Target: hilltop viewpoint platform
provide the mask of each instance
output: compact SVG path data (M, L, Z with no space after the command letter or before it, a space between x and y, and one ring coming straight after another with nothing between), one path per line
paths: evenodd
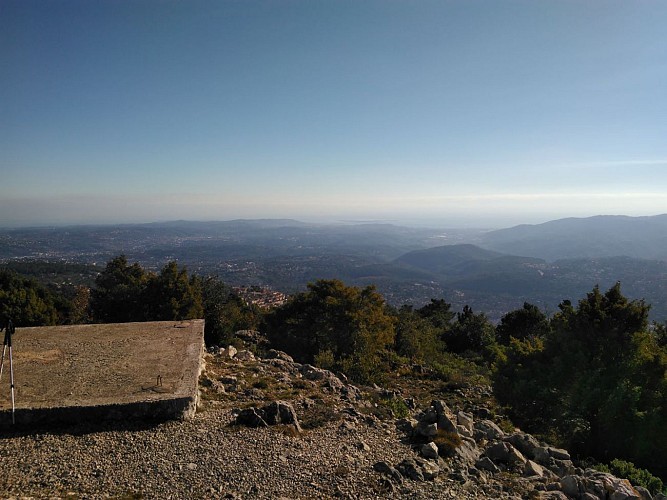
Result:
M198 395L198 379L202 368L204 348L204 320L190 320L178 322L157 322L18 328L12 338L15 387L15 427L136 419L158 420L187 418L195 413ZM9 363L7 351L0 386L0 428L12 428L12 416Z

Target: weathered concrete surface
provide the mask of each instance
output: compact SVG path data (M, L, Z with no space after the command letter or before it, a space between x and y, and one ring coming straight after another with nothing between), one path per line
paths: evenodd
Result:
M185 418L194 413L197 401L198 379L202 367L204 347L203 337L204 323L203 319L178 322L157 322L24 328L17 328L13 340L13 353L16 403L15 418L17 426L40 424L137 418ZM8 354L6 354L4 370L0 384L0 428L11 426L11 407Z

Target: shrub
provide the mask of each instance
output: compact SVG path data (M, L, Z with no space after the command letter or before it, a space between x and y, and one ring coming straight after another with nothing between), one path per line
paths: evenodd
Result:
M252 387L257 389L261 389L266 390L269 386L269 382L265 379L262 379L258 380L252 384Z
M388 409L392 413L394 417L399 418L403 418L408 417L410 413L408 408L404 401L400 398L394 398L381 398L378 403Z
M601 471L610 473L620 478L628 479L634 486L642 486L654 494L665 491L662 480L654 476L647 470L636 467L633 463L618 459L613 459L609 465L600 464L595 468Z
M431 363L430 366L432 368L434 378L447 382L453 386L463 387L470 384L484 384L488 383L486 377L487 370L482 366L469 359L450 353L445 353L438 360Z
M304 411L301 419L301 427L306 430L314 429L325 425L330 422L340 420L343 416L334 409L330 404L317 404L305 410Z
M437 435L433 441L437 446L439 455L444 457L448 457L453 455L456 448L461 445L462 441L461 437L456 433L446 431L440 428Z

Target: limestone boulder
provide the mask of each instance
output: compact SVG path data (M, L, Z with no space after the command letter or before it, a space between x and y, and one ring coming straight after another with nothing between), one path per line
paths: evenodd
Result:
M474 422L474 431L475 439L480 440L480 439L495 440L501 439L506 435L493 421L489 420L482 420Z
M461 411L457 412L457 425L461 426L467 430L470 434L468 435L472 436L474 429L473 424L474 426L474 420L472 414Z
M264 420L263 416L260 411L255 408L248 408L240 411L236 418L235 423L239 425L244 425L250 427L268 427L268 423Z
M538 498L541 500L569 500L568 496L564 493L560 491L548 491L546 492L542 492L540 493Z
M504 440L510 443L526 457L532 460L536 460L536 451L541 448L541 446L537 439L531 435L521 432L517 432L505 437ZM548 456L548 451L545 447L545 451Z
M434 400L431 405L435 412L437 417L436 422L439 429L448 432L458 434L457 425L456 421L451 417L452 413L444 402L439 400Z
M400 473L404 477L412 480L419 481L424 481L425 479L424 475L421 469L418 465L415 459L409 458L405 458L402 462L398 464L396 468Z
M420 420L414 430L414 436L425 438L431 440L438 435L438 428L436 423L428 423Z
M420 468L424 477L424 479L430 481L435 479L441 472L440 468L437 463L431 460L427 460L418 458L414 460Z
M439 458L437 445L433 441L425 444L420 447L420 453L424 458L437 460Z
M289 363L293 363L294 359L289 355L285 352L273 349L270 349L264 358L269 359L275 359L284 361Z
M302 365L300 370L303 377L308 380L319 381L324 382L325 385L336 391L343 389L344 383L331 371L315 367L309 364Z
M551 457L552 457L557 460L571 460L571 457L568 451L561 449L553 447L547 447L547 451Z
M586 491L597 495L601 498L607 498L610 500L637 500L641 499L641 495L631 484L627 479L621 479L609 474L589 469L586 471L585 478Z
M500 472L500 470L490 458L486 457L482 457L475 464L476 468L480 470L484 470L490 472L494 474Z
M403 432L411 436L415 429L418 425L418 420L411 418L401 418L396 421L396 427Z
M283 401L275 401L260 409L252 408L241 410L238 414L235 422L239 425L245 425L251 427L265 427L269 425L293 425L298 432L302 430L295 411L293 407L290 403Z
M504 442L497 442L485 450L485 455L495 463L502 463L508 465L524 465L527 461L525 457L515 448L510 443Z
M230 345L226 348L221 348L219 352L220 357L227 359L233 359L236 355L238 351L237 350L234 346Z
M525 465L523 475L526 477L537 477L542 478L545 474L544 468L532 460L528 460Z
M397 469L383 461L379 461L373 465L373 469L377 472L381 473L399 483L401 483L403 479L402 475Z
M416 418L420 423L429 424L436 424L438 421L438 414L434 407L432 406L422 411L417 414Z
M586 491L586 487L583 481L580 477L572 475L568 475L561 478L560 483L561 487L561 491L569 497L578 498L582 496Z
M475 463L479 459L481 452L473 438L461 437L461 444L454 449L454 455L457 459L465 464L471 465Z
M262 409L264 420L270 425L275 425L279 424L286 425L293 425L299 433L302 430L295 411L292 405L285 401L274 401Z

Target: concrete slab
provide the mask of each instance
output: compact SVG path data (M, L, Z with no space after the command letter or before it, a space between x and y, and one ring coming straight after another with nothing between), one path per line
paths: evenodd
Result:
M204 347L203 335L204 325L203 319L178 322L156 322L23 328L17 328L13 340L13 352L15 387L15 420L17 426L104 420L186 418L195 412L197 400L198 378L202 367ZM12 426L8 352L0 386L0 429Z

